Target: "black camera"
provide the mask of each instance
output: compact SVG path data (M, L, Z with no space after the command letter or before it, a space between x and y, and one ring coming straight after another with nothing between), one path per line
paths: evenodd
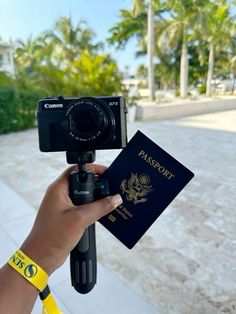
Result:
M45 152L60 151L78 151L102 149L113 149L125 147L127 142L126 117L127 110L124 97L92 97L70 98L60 97L47 97L39 100L37 117L38 121L39 139L40 150Z

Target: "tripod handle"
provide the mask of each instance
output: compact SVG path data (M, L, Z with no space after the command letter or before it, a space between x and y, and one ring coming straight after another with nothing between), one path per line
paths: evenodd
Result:
M85 294L91 291L96 283L97 277L97 268L96 247L95 224L91 224L85 231L80 240L70 254L70 259L71 281L72 285L76 291L82 294ZM79 205L91 202L94 200L93 189L93 176L88 175L88 183L86 180L81 184L78 180L78 173L71 173L69 180L69 185L70 197L74 205ZM86 190L91 190L90 197L85 198L85 194L79 192Z
M96 283L97 275L96 247L95 230L95 223L86 229L81 239L74 249L70 252L70 259L71 279L72 285L76 291L82 294L85 294L91 291Z

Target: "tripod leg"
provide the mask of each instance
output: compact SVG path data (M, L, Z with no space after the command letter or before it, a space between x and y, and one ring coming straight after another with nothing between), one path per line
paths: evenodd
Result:
M97 272L96 251L95 226L95 223L86 229L81 239L74 249L71 251L70 256L71 278L72 284L76 291L80 293L85 294L91 291L96 283Z

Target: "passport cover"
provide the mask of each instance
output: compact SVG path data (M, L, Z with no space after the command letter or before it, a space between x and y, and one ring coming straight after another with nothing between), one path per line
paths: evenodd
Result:
M160 215L164 210L193 177L193 173L151 140L139 130L130 141L125 149L124 148L107 170L102 177L109 180L110 194L113 195L119 193L122 197L123 203L109 214L103 217L98 221L106 228L127 247L131 249Z

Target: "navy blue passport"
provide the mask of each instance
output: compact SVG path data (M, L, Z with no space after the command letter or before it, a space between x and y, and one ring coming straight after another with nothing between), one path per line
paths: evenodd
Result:
M100 219L100 223L106 228L127 247L131 249L166 208L193 177L193 173L142 133L138 131L110 166L104 174L103 177L109 180L110 194L112 195L118 193L122 196L123 204L104 217Z

